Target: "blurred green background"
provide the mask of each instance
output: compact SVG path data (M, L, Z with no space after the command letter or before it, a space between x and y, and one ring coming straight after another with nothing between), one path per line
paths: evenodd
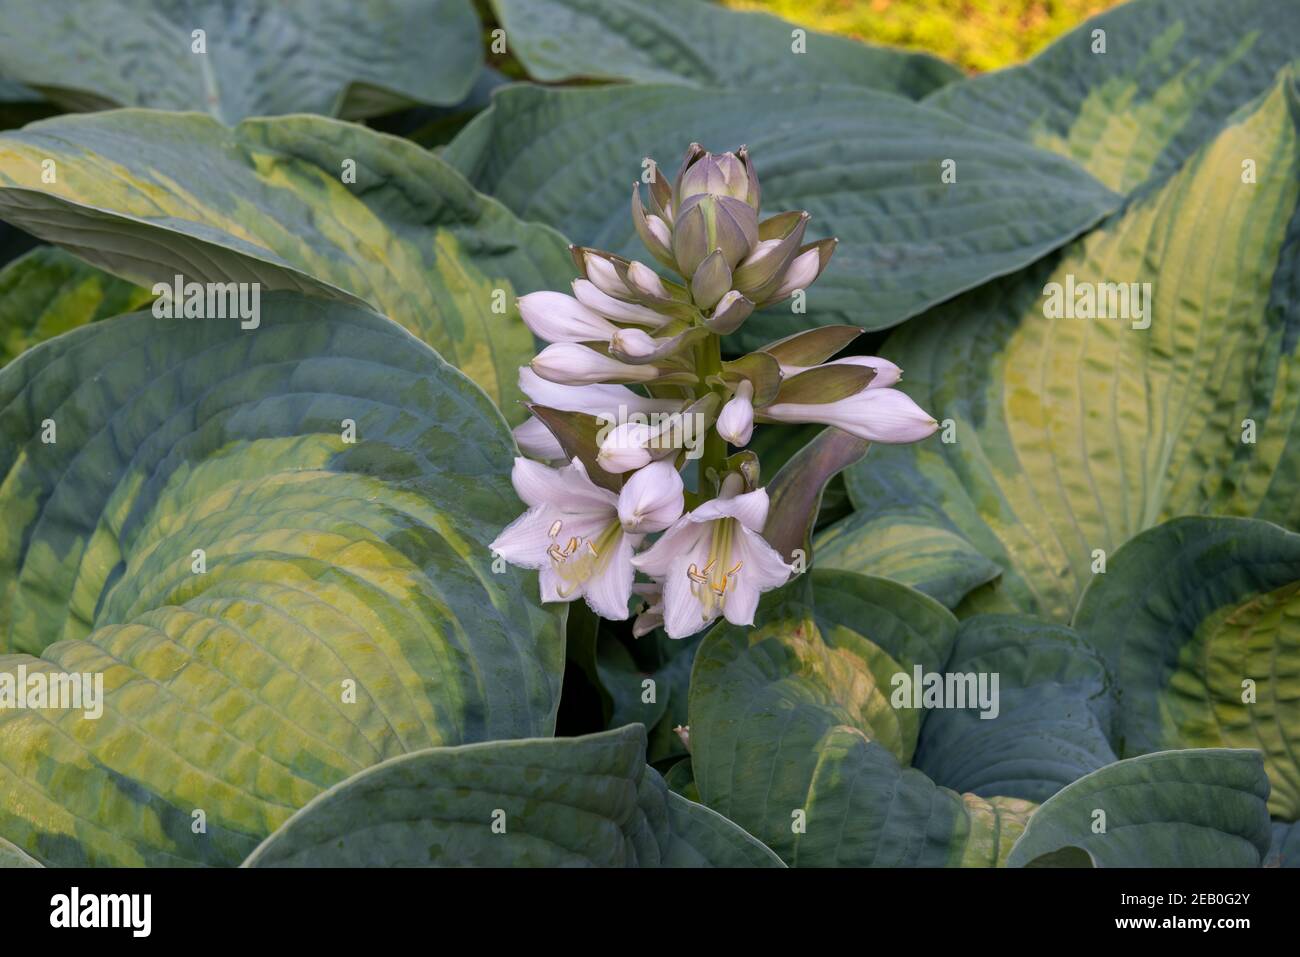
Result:
M767 11L817 30L850 36L867 41L924 50L948 59L969 72L989 71L1022 61L1089 17L1117 4L1112 0L722 0L729 8Z

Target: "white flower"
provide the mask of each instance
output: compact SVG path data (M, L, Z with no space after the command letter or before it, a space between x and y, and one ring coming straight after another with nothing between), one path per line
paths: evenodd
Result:
M588 252L583 256L587 278L602 292L612 297L622 297L629 295L629 290L619 275L612 263L605 259Z
M657 273L640 262L632 261L627 269L628 283L637 291L644 295L661 299L669 298L668 293Z
M678 412L683 404L683 400L647 398L624 386L615 384L562 385L540 377L529 367L520 367L518 382L521 391L535 403L562 411L579 412L610 420L633 413L647 414Z
M656 366L628 364L578 343L556 343L546 347L531 362L531 368L541 377L560 384L577 385L595 384L607 381L638 382L648 381L659 377L662 373Z
M617 330L610 340L611 348L616 349L621 353L630 357L641 358L652 355L660 344L642 329L628 328Z
M556 469L522 458L516 458L512 476L514 487L529 509L499 534L489 548L515 566L538 569L542 602L569 601L581 596L601 618L626 620L634 575L631 560L634 548L644 536L626 533L618 516L619 496L592 483L579 459L573 459L571 465Z
M683 638L695 633L721 615L735 625L752 625L760 593L785 584L793 570L761 536L770 502L765 488L738 495L724 485L722 496L701 505L672 526L649 549L632 560L637 569L663 582L664 626L670 638Z
M810 249L796 257L786 271L780 286L770 298L778 300L791 296L796 290L805 289L817 278L820 270L820 254L816 248Z
M669 321L670 317L638 304L625 302L606 294L589 280L577 279L572 284L575 296L583 305L614 321L630 323L658 329Z
M561 445L544 422L535 416L531 416L525 422L514 428L513 433L520 450L529 457L546 461L553 461L566 458Z
M745 446L752 436L754 421L754 412L752 403L753 387L749 380L742 380L737 387L735 394L723 407L717 419L716 426L718 433L733 446Z
M684 507L684 485L680 475L670 459L661 459L648 464L633 474L623 487L619 497L618 514L625 530L634 533L646 533L662 531L679 519Z
M894 385L901 379L902 371L900 367L886 359L872 356L850 356L823 363L823 365L859 365L875 369L876 374L866 388L871 389L888 388ZM780 369L783 377L788 378L819 366L796 366L781 364Z
M609 430L601 441L597 456L597 462L605 471L616 474L642 468L654 459L648 447L656 432L650 425L640 422L623 422Z
M900 444L918 441L934 433L939 424L905 394L897 390L888 388L873 389L868 387L850 397L827 403L784 403L767 406L761 412L766 417L780 422L795 423L813 422L828 424L867 440L885 444Z
M519 298L518 304L523 321L537 337L549 343L596 341L609 341L620 329L612 322L580 303L576 298L557 292L535 292Z

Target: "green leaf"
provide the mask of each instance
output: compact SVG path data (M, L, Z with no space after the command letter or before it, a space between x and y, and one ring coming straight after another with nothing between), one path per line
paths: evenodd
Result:
M895 96L864 89L785 86L773 91L704 91L669 85L639 85L571 90L518 86L502 89L487 109L446 149L445 158L523 218L548 223L579 242L645 259L626 208L627 184L640 176L645 155L666 165L675 163L693 138L716 150L748 144L760 178L767 215L795 207L811 211L808 241L836 235L841 242L828 269L807 292L807 316L780 307L752 316L728 341L738 349L758 349L773 339L816 325L892 326L959 292L1032 262L1094 224L1117 205L1119 199L1070 161L1013 141ZM942 162L952 157L958 164L956 183L941 183Z
M287 289L351 301L362 300L416 334L483 387L513 423L523 420L516 370L530 358L535 345L514 304L515 295L557 286L573 277L564 239L546 227L522 223L494 201L480 195L441 160L411 143L351 124L310 116L248 120L230 129L203 115L124 110L54 119L0 137L0 216L44 239L69 248L89 262L148 288L160 281L259 282L263 291ZM43 160L54 159L57 182L43 182ZM356 183L342 182L347 160L355 161Z
M640 866L781 866L775 855L736 825L669 790L660 776L644 764L645 730L637 724L620 729L576 738L518 740L433 749L394 758L358 774L310 802L246 860L249 867L366 866Z
M146 312L95 323L36 346L0 372L0 679L26 671L101 675L103 716L87 719L84 710L0 709L0 834L51 865L235 864L310 798L371 764L416 749L553 733L562 675L564 607L538 603L535 572L494 571L489 542L522 508L508 482L515 447L498 413L477 388L396 324L358 307L276 292L263 298L261 327L243 331L237 321L158 319ZM196 809L206 815L206 834L192 831Z
M1300 867L1300 824L1296 823L1274 822L1272 826L1272 842L1262 867Z
M1001 568L974 548L960 533L950 529L946 517L925 506L902 504L896 511L887 509L886 503L878 501L871 511L855 511L818 533L812 545L819 567L840 569L886 577L910 586L936 599L950 609L955 609L970 591L997 578L1001 573ZM915 493L909 489L902 492L905 499Z
M1188 747L1238 747L1259 749L1272 784L1268 807L1275 818L1300 819L1300 715L1294 705L1300 690L1300 536L1259 520L1202 517L1176 519L1136 536L1111 557L1106 574L1097 576L1085 592L1073 625L1104 656L1116 679L1120 695L1114 739L1122 756Z
M6 364L35 344L90 322L131 311L148 303L152 297L149 292L106 273L55 247L42 246L31 251L0 269L0 366Z
M962 611L1021 610L1064 624L1105 557L1142 530L1176 515L1212 512L1300 523L1300 386L1295 375L1300 347L1300 215L1300 140L1297 135L1300 95L1288 77L1236 119L1159 191L1142 196L1112 221L1022 275L991 284L900 330L880 350L905 369L908 394L945 425L944 440L878 449L845 474L854 504L872 516L909 511L913 516L946 516L940 527L957 532L1004 571L995 585L972 594ZM1071 283L1150 283L1143 318L1048 318L1049 284ZM1242 156L1258 160L1258 182L1242 183Z
M1259 755L1247 750L1209 749L1160 752L1117 762L1076 780L1040 806L1010 853L1007 866L1025 866L1047 854L1071 847L1086 851L1098 867L1257 867L1270 845L1270 825L1265 802L1269 787Z
M1108 742L1115 694L1099 656L1070 629L1022 617L985 615L965 620L959 629L955 649L944 670L946 674L996 676L997 686L991 686L992 709L946 707L929 711L923 726L913 765L944 786L981 795L1004 795L1042 802L1070 782L1117 760Z
M697 653L690 693L691 761L696 784L703 801L757 836L792 865L911 866L994 865L1005 857L1034 805L1006 797L982 798L937 787L923 772L907 768L923 720L918 710L894 708L889 699L893 676L919 667L937 672L950 655L956 620L933 600L895 583L847 573L812 571L814 606L802 603L795 585L769 594L760 606L757 628L718 627L708 633Z
M968 79L936 91L926 102L965 120L1076 160L1110 188L1126 195L1173 174L1198 147L1215 135L1235 109L1270 89L1280 68L1300 61L1300 21L1290 0L1137 0L1090 19L1026 64ZM1104 39L1104 53L1094 49Z
M716 88L779 88L792 83L832 83L881 89L917 98L962 76L957 68L933 56L874 45L803 29L803 51L795 53L795 25L764 13L733 11L692 0L658 0L652 7L634 0L492 0L492 5L510 40L510 47L534 79L545 82L582 78L647 82L676 82Z
M44 866L11 843L0 837L0 869L13 868L38 868Z
M8 5L6 16L23 27L0 33L0 57L7 74L71 109L135 106L206 112L228 124L256 114L313 113L361 117L416 102L445 105L457 102L467 94L482 63L478 18L468 0L364 0L317 0L309 5L277 3L273 0L244 0L237 6L210 0L102 0L90 5L68 0L28 0ZM203 30L201 52L194 31Z

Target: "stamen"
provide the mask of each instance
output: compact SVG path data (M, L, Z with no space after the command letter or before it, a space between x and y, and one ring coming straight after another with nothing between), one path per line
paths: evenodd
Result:
M565 555L571 555L579 548L579 539L576 537L571 537L565 549Z
M548 548L547 553L554 563L558 565L563 564L566 559L566 555L555 543Z
M549 537L553 539L557 537L562 527L562 520L557 519L552 525L549 530Z
M728 576L733 576L737 574L741 569L743 565L743 561L738 561L736 565L732 569L725 574Z
M593 543L589 539L586 543L588 549L593 557L599 557L599 554Z

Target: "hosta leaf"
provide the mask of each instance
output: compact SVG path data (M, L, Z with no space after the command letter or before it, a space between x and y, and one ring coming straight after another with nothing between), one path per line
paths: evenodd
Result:
M42 867L40 863L11 843L0 837L0 869L9 868L25 868Z
M478 21L469 0L315 0L310 5L244 0L238 5L210 0L102 0L90 5L68 0L8 0L3 14L13 29L0 33L0 59L9 75L72 109L136 106L207 112L228 124L256 114L315 113L361 117L413 102L447 105L459 101L468 92L482 63Z
M581 243L647 259L626 210L627 184L642 175L642 157L651 156L670 170L693 138L715 151L749 145L761 181L766 212L805 207L812 213L807 239L837 236L841 240L828 270L807 293L807 315L792 314L789 304L751 317L727 344L750 349L812 325L848 324L877 329L895 324L956 293L1033 261L1093 224L1119 201L1075 164L895 96L864 89L786 86L772 91L703 91L666 84L573 90L518 86L500 90L492 107L469 125L447 149L446 159L524 218L548 223ZM957 162L957 182L941 183L941 163L950 158Z
M956 608L967 593L1001 575L1000 567L975 549L961 534L946 527L946 517L923 505L904 505L896 511L887 510L886 503L879 503L870 511L856 511L821 531L813 542L818 567L874 574L904 583L938 600L947 607ZM904 499L911 497L911 490L904 490Z
M1099 656L1069 629L1022 617L984 615L962 622L954 650L945 668L945 673L997 677L992 709L948 707L927 713L913 765L944 786L985 796L1004 795L1042 802L1068 783L1117 759L1108 742L1115 694Z
M1175 515L1209 512L1251 515L1292 524L1300 519L1300 388L1295 380L1300 342L1300 216L1300 153L1296 88L1289 77L1240 115L1160 190L1137 199L1124 214L1023 275L990 284L892 335L881 351L906 370L907 390L953 440L874 449L845 475L850 496L868 514L944 515L942 528L956 532L1004 569L1000 580L970 598L969 607L1027 611L1060 622L1068 621L1083 588L1108 555L1139 531ZM1048 283L1151 283L1143 318L1048 318ZM1258 161L1258 182L1242 182L1242 157Z
M960 70L933 56L862 43L842 37L802 29L803 50L796 53L796 25L764 13L738 12L691 0L659 0L652 7L634 0L491 0L509 39L510 47L534 79L547 82L583 77L644 82L682 82L708 87L778 88L791 83L830 83L879 88L917 98L961 76Z
M923 773L907 767L921 723L921 711L893 708L890 699L893 675L921 666L924 671L940 671L950 652L956 621L933 600L897 584L847 573L812 571L815 607L801 602L792 586L769 596L760 607L758 628L720 627L709 632L698 651L690 691L691 764L699 793L707 804L762 839L790 864L904 866L961 864L991 866L1003 859L1033 806L1030 802L1000 796L988 800L938 787Z
M775 855L736 825L669 790L660 776L645 765L645 730L638 724L579 738L519 740L433 749L395 758L360 773L313 800L249 856L247 867L289 866L781 866Z
M488 543L521 509L507 479L515 447L499 415L478 389L400 327L360 307L279 293L263 298L261 327L248 332L233 321L157 319L148 312L93 323L29 350L0 372L0 671L100 673L104 690L102 718L76 710L0 709L0 834L48 864L235 864L311 797L371 764L415 749L552 733L563 667L562 607L539 605L533 572L494 571ZM192 831L196 810L204 812L206 832Z
M53 119L0 137L0 216L44 239L68 248L94 264L149 288L178 274L197 282L260 281L263 290L288 289L366 302L419 336L483 387L514 423L522 420L516 371L533 353L533 337L518 318L514 295L562 284L573 274L564 240L547 227L522 223L494 201L480 195L442 161L413 144L351 124L305 116L248 120L231 129L200 115L126 110ZM44 183L42 162L54 159L57 182ZM342 182L349 162L355 162L355 183Z
M1274 822L1272 826L1272 841L1263 866L1268 867L1300 867L1300 824L1294 823Z
M926 102L970 121L1075 159L1109 187L1126 194L1177 171L1187 157L1216 132L1233 111L1272 86L1279 68L1300 60L1300 21L1291 0L1136 0L1087 21L1025 65L971 78L936 91Z
M1180 518L1140 534L1113 555L1106 571L1087 588L1075 618L1075 627L1109 662L1120 693L1114 740L1122 756L1176 748L1203 747L1255 748L1262 752L1272 787L1268 805L1274 817L1294 821L1300 814L1300 644L1300 536L1263 521L1232 518Z
M1073 782L1040 806L1014 847L1007 861L1008 866L1024 866L1046 854L1070 847L1084 849L1099 867L1257 867L1270 846L1270 824L1265 803L1269 785L1258 754L1245 750L1208 749L1160 752L1113 763Z
M89 322L131 311L149 302L152 297L148 291L106 273L55 247L39 247L0 269L0 367L35 344Z

